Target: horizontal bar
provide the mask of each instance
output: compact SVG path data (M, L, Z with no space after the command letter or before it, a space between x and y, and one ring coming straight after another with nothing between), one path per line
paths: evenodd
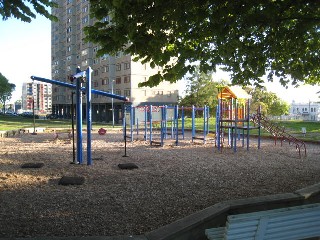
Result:
M32 78L30 79L57 85L58 85L69 88L76 89L76 85L69 83L63 82L56 80L49 79L33 76L30 77ZM112 98L124 101L129 101L129 99L127 97L102 91L93 89L92 88L91 93L94 94L101 95ZM80 90L85 91L85 89L83 86Z

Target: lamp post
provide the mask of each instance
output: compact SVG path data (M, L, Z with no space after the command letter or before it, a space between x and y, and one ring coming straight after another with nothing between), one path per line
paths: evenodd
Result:
M113 98L111 98L111 102L112 112L112 125L114 129L114 102ZM113 95L113 88L114 80L112 80L111 83L111 92Z

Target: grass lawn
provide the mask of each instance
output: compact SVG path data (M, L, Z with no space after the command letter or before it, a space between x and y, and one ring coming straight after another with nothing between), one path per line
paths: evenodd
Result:
M13 130L23 128L33 128L34 124L34 122L33 118L17 116L0 115L0 131L11 130ZM67 120L55 119L36 119L35 122L35 127L50 128L71 128L71 119ZM93 123L92 126L94 128L108 127L112 127L112 125L111 124L101 123ZM86 124L83 124L83 128L86 128ZM117 127L122 127L120 126L114 126Z
M299 139L306 141L310 140L315 141L320 141L320 122L289 121L275 121L276 124L281 127L284 127L289 134L293 135ZM24 128L32 128L34 123L33 118L29 118L17 116L0 115L0 131L17 129ZM71 128L71 120L66 120L56 119L52 120L46 119L35 119L35 127L52 128ZM203 130L204 122L202 118L196 118L195 121L196 130ZM101 127L106 128L113 126L109 123L93 123L92 127L96 129ZM209 118L209 131L215 131L215 118ZM185 129L191 129L192 123L192 118L185 118ZM261 133L263 137L264 136L270 136L269 133L262 129ZM305 136L302 133L302 127L306 127L307 133ZM256 135L258 130L253 130L252 134ZM181 127L182 123L180 118L179 123L179 127ZM171 121L168 121L168 127L172 126L171 125ZM84 122L83 126L84 130L86 128L86 124ZM121 128L121 125L116 125L117 128Z

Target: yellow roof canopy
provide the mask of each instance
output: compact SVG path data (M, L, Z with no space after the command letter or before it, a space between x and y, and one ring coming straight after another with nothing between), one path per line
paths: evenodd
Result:
M250 95L244 90L239 86L225 86L218 95L218 99L251 99L251 95Z

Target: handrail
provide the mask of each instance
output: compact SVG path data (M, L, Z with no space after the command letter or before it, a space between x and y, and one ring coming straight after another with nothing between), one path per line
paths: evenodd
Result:
M278 138L279 138L281 142L281 146L282 146L282 142L288 140L290 146L291 142L294 143L299 152L299 156L301 159L301 148L304 149L305 157L306 155L306 146L304 142L302 140L298 139L285 131L285 129L280 127L274 123L270 121L267 117L260 113L256 114L251 115L251 120L256 124L260 123L261 127L265 129L275 137L275 145Z

